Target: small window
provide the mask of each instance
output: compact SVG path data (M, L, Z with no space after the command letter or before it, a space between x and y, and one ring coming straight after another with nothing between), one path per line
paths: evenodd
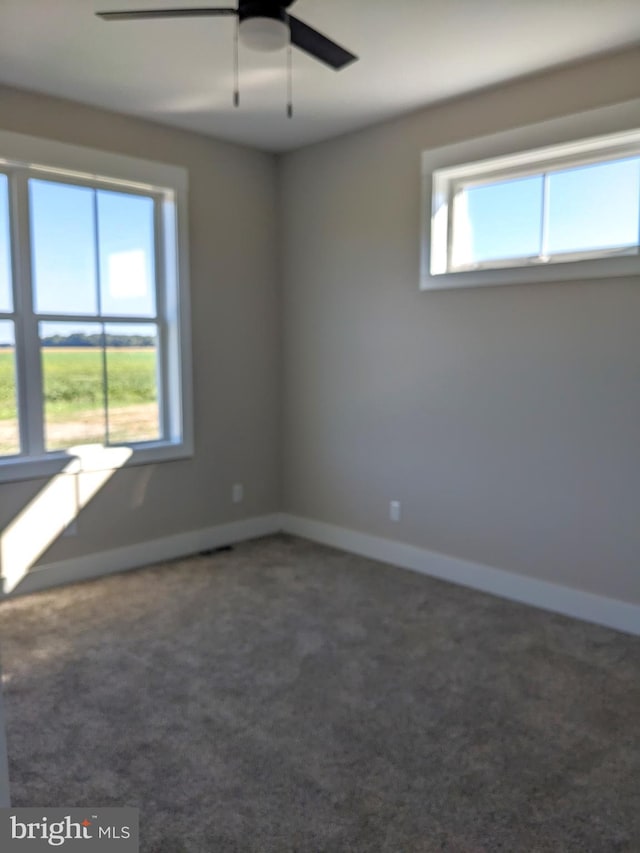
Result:
M468 273L576 264L576 275L611 275L613 267L596 264L589 272L586 265L605 260L626 259L616 274L631 274L638 269L629 264L629 258L638 258L640 239L640 132L621 133L434 170L431 184L431 213L429 225L428 275L434 287L434 279L441 276L451 280L441 286L456 286L455 277L461 275L466 283L505 283L504 279L493 282L487 277L471 280Z
M29 475L44 473L57 456L75 454L82 445L124 445L131 450L131 461L147 462L180 457L191 454L191 431L188 352L188 295L184 244L178 245L178 216L184 213L186 177L181 169L32 140L0 134L0 203L0 479L20 478L28 467ZM43 158L38 165L16 161L2 151L3 143L10 150L33 146ZM55 163L61 159L73 163L75 158L95 160L96 172L73 172ZM130 179L140 170L142 181ZM54 162L46 162L49 149ZM149 177L167 181L151 183Z

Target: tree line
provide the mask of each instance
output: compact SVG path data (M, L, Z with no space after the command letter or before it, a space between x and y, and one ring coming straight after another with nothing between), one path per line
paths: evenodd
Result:
M67 335L56 335L45 337L41 339L42 346L47 347L137 347L154 346L156 341L154 336L117 334L95 334L74 333Z

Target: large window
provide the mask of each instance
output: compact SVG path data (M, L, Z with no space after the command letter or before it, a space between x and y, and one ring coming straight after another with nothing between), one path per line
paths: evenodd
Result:
M436 151L423 154L426 217L422 288L636 274L640 268L640 130L610 133L524 150L513 149L511 153L456 162L456 152L482 152L515 146L527 131L522 129ZM567 127L589 123L580 115L531 128L532 138L548 133L563 135ZM603 114L595 112L594 122Z
M46 472L46 464L85 445L131 447L133 462L172 458L190 452L188 381L186 262L179 252L178 221L187 183L181 170L34 140L1 134L0 150L24 148L25 141L43 157L38 165L22 162L9 154L0 161L0 477L22 476L25 471ZM77 154L106 168L103 174L70 171L68 165ZM161 184L148 184L149 176L169 179ZM130 180L137 167L144 173L139 181Z

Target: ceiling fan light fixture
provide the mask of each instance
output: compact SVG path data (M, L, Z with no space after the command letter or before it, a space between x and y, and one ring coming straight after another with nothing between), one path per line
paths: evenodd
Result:
M278 17L254 16L241 19L239 26L239 33L242 43L249 48L262 52L274 52L282 49L289 44L290 33L287 23Z

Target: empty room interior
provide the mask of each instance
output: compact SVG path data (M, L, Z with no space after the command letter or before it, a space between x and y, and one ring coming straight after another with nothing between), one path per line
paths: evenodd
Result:
M213 0L4 0L0 5L0 580L0 838L31 839L85 851L80 836L54 837L51 821L62 810L127 809L129 841L148 853L432 853L638 853L640 840L640 11L636 0L397 0ZM16 823L14 809L37 809L37 824ZM104 849L134 850L115 838L102 839Z

